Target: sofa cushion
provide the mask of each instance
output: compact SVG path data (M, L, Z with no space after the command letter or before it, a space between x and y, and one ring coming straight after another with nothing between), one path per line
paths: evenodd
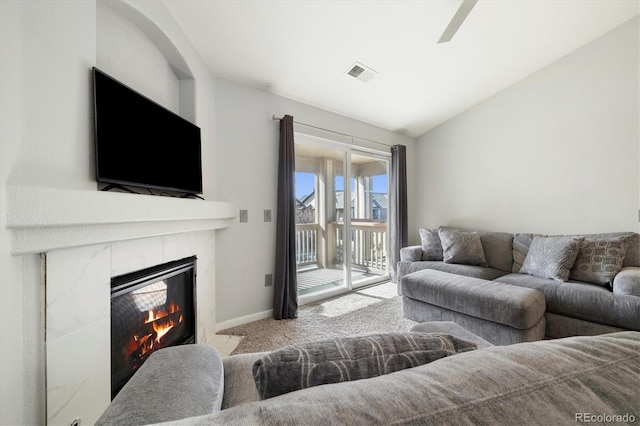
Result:
M443 256L444 263L464 264L471 265L489 266L487 264L479 234L476 232L468 232L442 228L437 231L442 242Z
M443 261L443 251L441 241L437 229L428 229L420 228L419 232L421 240L422 254L422 260L427 261L433 260L434 261Z
M562 283L549 279L540 278L523 274L509 274L498 278L500 282L538 290L543 293L546 301L546 310L550 312L575 318L597 323L634 330L640 330L640 297L633 297L615 294L610 290L599 285L570 281Z
M399 282L402 293L406 297L489 321L510 326L519 329L527 329L535 325L545 313L545 301L542 293L535 291L494 281L489 281L431 270L423 270L402 277Z
M603 285L607 285L611 284L614 277L622 268L626 250L626 237L618 237L609 239L596 239L586 238L580 244L578 255L570 273L570 279Z
M506 274L504 271L492 268L473 265L449 264L439 261L401 262L398 263L398 276L399 278L410 273L427 269L437 270L470 277L488 280L492 280Z
M479 231L485 257L489 266L507 272L511 272L512 261L513 234L501 232Z
M542 278L550 278L560 282L567 281L569 277L571 268L575 262L582 237L548 237L536 236L533 240L523 264L520 273L527 274Z
M261 399L266 399L301 389L319 385L371 378L431 362L437 359L478 348L476 343L445 334L410 332L406 333L392 333L353 337L344 337L304 344L288 346L264 355L255 361L252 370L257 389Z
M260 425L289 424L321 425L332 424L368 425L465 424L500 425L551 425L575 423L576 413L632 413L639 416L634 390L640 381L640 333L625 332L602 336L577 337L481 349L441 359L419 367L365 380L310 388L246 406L237 407L208 416L182 420L175 424L186 425L214 424L219 425L243 424Z

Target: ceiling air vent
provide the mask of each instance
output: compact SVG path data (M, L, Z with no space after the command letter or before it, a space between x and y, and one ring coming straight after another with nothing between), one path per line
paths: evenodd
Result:
M371 80L377 73L376 71L358 62L354 63L345 74L363 82L367 82Z

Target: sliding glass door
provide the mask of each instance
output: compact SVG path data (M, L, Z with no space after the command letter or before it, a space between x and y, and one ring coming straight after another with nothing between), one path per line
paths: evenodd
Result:
M388 160L383 157L353 150L351 154L351 178L352 182L350 239L351 245L351 270L352 286L356 287L372 283L387 275L387 246L388 234L387 230L388 176Z
M386 279L388 275L386 250L388 245L387 218L388 157L383 154L359 151L352 147L310 137L296 135L296 197L297 201L296 246L299 297L316 299L347 291L353 288Z

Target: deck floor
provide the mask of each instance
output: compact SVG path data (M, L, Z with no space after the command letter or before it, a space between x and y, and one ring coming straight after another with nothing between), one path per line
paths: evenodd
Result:
M312 293L318 291L339 287L344 285L344 270L336 268L313 268L311 269L305 269L298 271L297 277L298 289L298 294L303 295ZM353 270L351 274L351 280L355 283L363 279L380 276L361 270Z

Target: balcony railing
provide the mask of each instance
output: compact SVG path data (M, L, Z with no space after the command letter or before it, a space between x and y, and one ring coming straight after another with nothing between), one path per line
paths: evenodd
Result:
M298 268L314 264L320 265L324 258L331 263L340 264L344 262L344 249L345 245L344 224L340 222L329 222L327 233L328 240L326 244L327 250L326 256L322 256L321 249L322 245L322 228L316 224L296 224L296 260ZM351 262L353 266L360 267L370 272L382 275L386 274L387 264L387 224L373 221L353 221L351 225Z
M353 221L351 225L351 259L352 265L364 268L368 271L380 274L386 274L387 248L387 224L385 223L366 221ZM336 259L339 264L344 261L344 223L332 223L335 228L336 247Z
M296 263L297 267L307 266L318 262L318 231L321 227L317 224L296 224Z

